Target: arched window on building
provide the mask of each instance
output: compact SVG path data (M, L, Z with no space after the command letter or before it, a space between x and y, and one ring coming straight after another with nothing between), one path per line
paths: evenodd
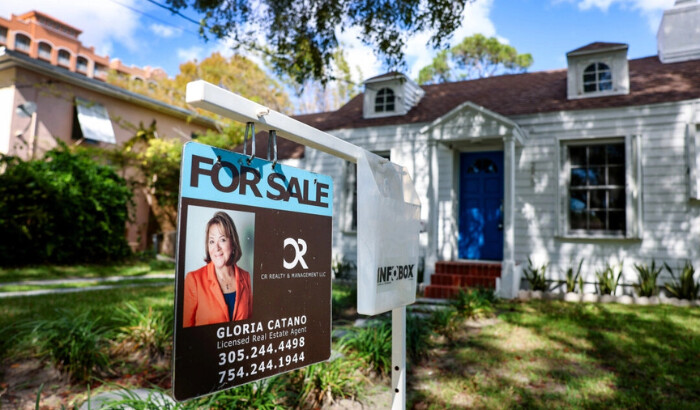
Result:
M384 112L391 112L395 111L395 95L393 90L389 88L381 88L377 93L375 100L375 112L379 113Z
M52 48L51 45L45 42L40 42L38 46L38 57L41 59L45 60L50 61L51 59Z
M58 52L58 57L57 61L59 66L68 67L70 66L71 53L66 50L62 49L61 48Z
M15 34L15 50L20 51L25 53L29 53L31 45L31 41L30 37L20 33L16 33L18 34Z
M86 74L88 69L88 61L85 57L79 56L78 55L76 62L76 71L83 74Z
M612 90L612 73L608 65L600 62L589 64L585 69L583 76L583 89L585 93L594 92L607 91Z

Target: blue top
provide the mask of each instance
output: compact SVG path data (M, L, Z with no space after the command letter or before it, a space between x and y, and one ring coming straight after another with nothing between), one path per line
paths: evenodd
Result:
M233 293L224 293L223 295L225 299L225 301L228 307L229 319L233 316L233 313L235 305L236 296L236 292L231 292Z

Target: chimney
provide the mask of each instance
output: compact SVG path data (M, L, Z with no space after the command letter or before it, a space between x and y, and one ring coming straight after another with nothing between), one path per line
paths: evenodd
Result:
M696 0L676 0L674 6L664 12L657 35L657 40L658 56L662 63L671 63L691 60L700 59L700 3Z

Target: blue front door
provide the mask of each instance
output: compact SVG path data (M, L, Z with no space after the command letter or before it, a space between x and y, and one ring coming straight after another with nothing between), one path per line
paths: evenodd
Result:
M485 152L462 153L460 159L460 192L459 215L459 258L466 259L491 260L502 260L503 254L503 188L504 184L503 169L503 151L498 151Z

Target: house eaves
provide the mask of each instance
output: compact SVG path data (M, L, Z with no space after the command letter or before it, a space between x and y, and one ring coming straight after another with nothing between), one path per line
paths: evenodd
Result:
M478 113L508 128L512 129L513 135L517 144L522 146L526 137L525 131L514 121L502 115L474 103L470 101L466 101L435 120L429 124L421 128L421 134L428 134L433 130L448 122L452 119L456 117L461 113L465 111L470 111Z
M42 61L30 57L4 47L0 47L0 70L17 66L36 72L72 85L80 87L108 96L165 114L199 125L210 128L217 128L217 121L188 110L161 102L152 98L141 95L101 81L89 78Z

